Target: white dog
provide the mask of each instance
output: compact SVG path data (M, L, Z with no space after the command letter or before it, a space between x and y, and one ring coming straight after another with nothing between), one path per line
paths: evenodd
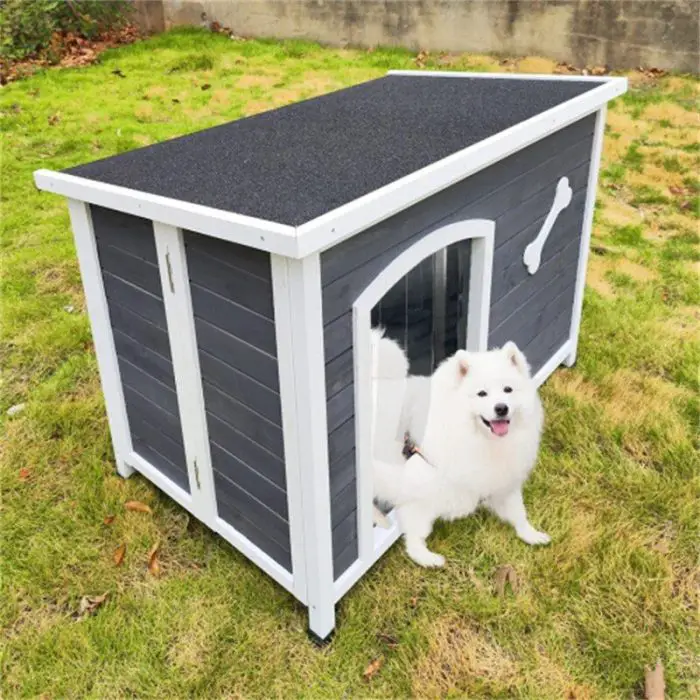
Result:
M441 364L431 377L408 377L408 363L402 348L376 330L373 334L374 380L374 483L375 497L394 506L405 538L407 554L421 566L443 566L444 557L427 549L426 541L437 518L450 520L469 515L482 503L514 527L519 538L531 545L546 544L551 540L548 535L535 529L528 520L521 490L536 461L543 424L543 410L526 359L513 342L498 350L476 353L461 350ZM420 450L407 460L402 456L404 432L408 432ZM381 524L383 516L375 509L376 520Z

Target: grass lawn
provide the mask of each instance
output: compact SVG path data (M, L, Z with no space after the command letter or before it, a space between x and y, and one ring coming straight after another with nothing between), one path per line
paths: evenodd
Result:
M305 610L260 571L137 475L125 482L116 476L65 201L35 189L31 173L38 168L63 168L179 135L382 75L387 69L415 67L412 55L402 51L333 50L306 43L243 42L188 29L108 52L92 68L49 70L2 88L3 361L2 424L2 697L397 697L640 698L645 665L664 661L668 695L675 699L700 697L700 462L697 450L700 301L698 227L700 153L697 79L631 73L632 90L610 106L578 363L572 370L560 369L542 390L548 418L541 459L525 494L534 523L554 536L551 547L534 550L518 541L510 529L485 514L437 528L430 545L449 559L443 571L425 571L411 564L397 545L338 606L338 632L331 645L320 651L307 640ZM427 67L503 70L490 56L428 57ZM495 595L493 573L504 564L515 568L520 586ZM529 57L509 66L541 73L555 68L552 61ZM109 594L92 615L81 613L81 598ZM148 573L148 551L159 542L160 575ZM152 514L124 510L128 499L149 504ZM123 563L115 565L115 550L126 545ZM375 659L377 672L368 680L362 674Z

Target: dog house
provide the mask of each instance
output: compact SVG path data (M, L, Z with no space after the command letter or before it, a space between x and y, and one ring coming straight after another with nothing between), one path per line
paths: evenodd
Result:
M399 536L398 529L372 526L370 327L379 323L408 350L412 372L426 374L459 347L481 350L512 340L524 351L540 383L559 365L574 363L607 102L626 91L625 79L418 72L397 72L351 88L61 172L36 171L37 187L67 197L119 474L138 471L259 566L309 608L311 632L324 640L334 629L334 605Z

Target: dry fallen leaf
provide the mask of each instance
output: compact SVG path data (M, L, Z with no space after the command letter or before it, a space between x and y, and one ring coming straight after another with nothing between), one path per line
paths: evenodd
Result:
M31 470L27 468L21 468L19 471L19 479L22 481L27 481L31 476Z
M111 525L115 519L115 515L108 515L103 519L103 523L106 525Z
M115 551L113 555L113 559L116 566L120 566L124 560L126 549L126 544L121 544Z
M156 542L151 549L148 554L148 572L155 576L158 576L160 572L160 566L158 560L158 554L160 543Z
M384 663L383 657L379 657L371 662L366 668L363 673L363 676L366 681L371 681L374 677L380 670Z
M109 593L105 593L99 596L83 596L80 601L78 612L78 617L82 617L91 614L99 607L103 604Z
M646 700L664 700L665 694L664 667L660 659L653 670L648 667L645 668L645 696Z
M201 86L201 90L205 91L210 89L211 87L211 85L209 84L204 84Z
M146 513L150 514L152 511L150 507L143 503L138 501L127 501L124 505L126 510Z
M517 574L514 568L510 565L503 565L497 569L494 575L494 585L496 593L500 596L504 595L506 585L509 583L513 593L517 593L519 589L519 583Z
M418 597L416 596L414 596L410 598L409 603L412 608L413 608L417 607L418 601Z
M60 115L57 113L48 117L48 124L52 126L58 124L60 121Z
M377 638L380 642L385 643L388 648L393 650L397 648L399 643L397 639L393 635L382 633L377 634Z

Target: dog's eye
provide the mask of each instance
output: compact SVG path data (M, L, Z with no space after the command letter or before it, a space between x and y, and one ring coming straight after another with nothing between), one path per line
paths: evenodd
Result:
M482 390L478 392L477 396L481 397L485 397L487 396L487 392L484 390Z
M512 393L513 389L511 388L513 387L507 386L505 387L504 388L504 393Z

